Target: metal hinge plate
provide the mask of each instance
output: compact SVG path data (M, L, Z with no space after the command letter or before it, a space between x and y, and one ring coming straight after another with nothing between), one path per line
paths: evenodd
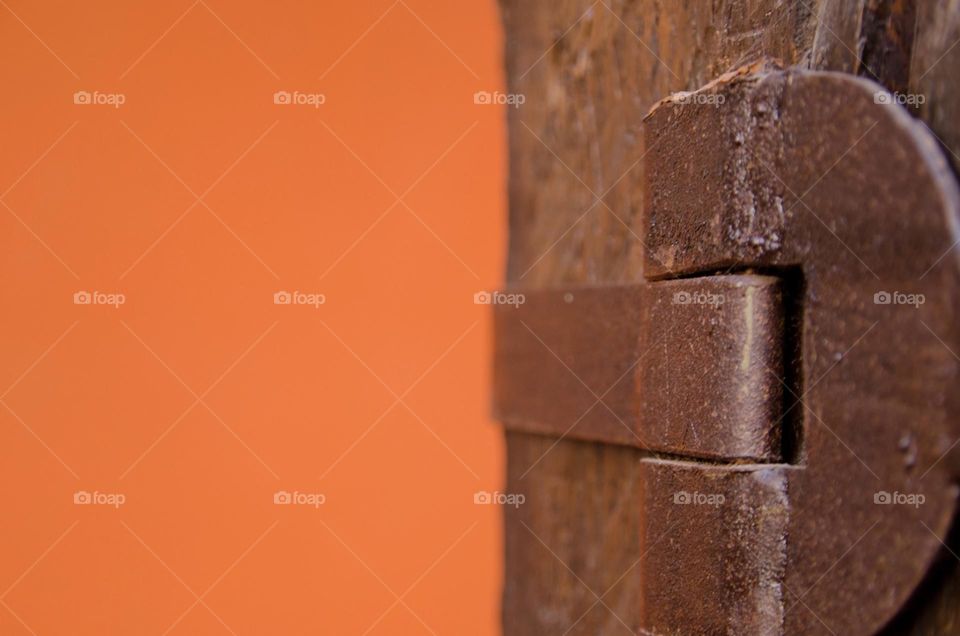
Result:
M495 410L508 428L644 448L643 508L641 626L652 633L754 634L873 633L892 619L924 578L956 512L958 462L950 452L958 436L960 324L954 320L960 269L960 193L933 137L903 110L874 97L882 88L865 80L834 73L774 71L733 75L704 89L724 99L662 101L646 119L646 197L642 228L644 280L631 286L509 291L525 294L525 304L497 308ZM679 302L696 291L703 303Z

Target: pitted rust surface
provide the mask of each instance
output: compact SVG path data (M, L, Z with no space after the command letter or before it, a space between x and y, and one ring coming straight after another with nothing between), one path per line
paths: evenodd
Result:
M707 107L690 104L661 103L647 115L648 139L651 146L648 180L658 179L657 187L647 189L646 235L655 242L647 244L645 254L646 276L658 277L702 269L727 267L750 261L764 262L763 255L776 252L781 247L789 215L796 213L784 205L786 188L770 171L779 168L784 132L780 125L783 87L786 75L780 72L764 72L759 75L737 75L711 89L725 101ZM682 270L678 265L691 254L714 251L721 244L734 244L738 250L732 259L701 259L696 268ZM712 158L723 148L723 161L686 161L686 153L694 146ZM690 217L684 228L662 222L663 209L673 215L686 214ZM669 180L662 175L668 171L674 176Z
M782 584L787 561L787 529L790 510L787 473L792 467L764 465L705 465L701 463L645 459L641 461L641 492L639 504L644 512L640 543L645 555L639 567L643 583L640 601L641 624L650 634L783 634L786 593Z
M641 315L637 383L638 437L655 439L660 450L676 456L726 460L778 461L781 457L781 423L784 407L784 378L785 318L781 284L777 278L761 276L717 276L650 283Z
M671 455L729 460L775 461L780 459L780 418L783 408L784 311L780 281L773 277L738 275L684 279L634 286L527 291L524 304L496 307L494 410L497 418L513 429L608 443L621 443Z

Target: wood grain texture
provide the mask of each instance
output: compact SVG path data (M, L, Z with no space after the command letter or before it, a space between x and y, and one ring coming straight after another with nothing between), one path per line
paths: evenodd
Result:
M505 507L506 539L506 564L503 614L505 634L527 635L550 634L635 634L639 626L638 601L640 597L640 480L642 452L634 448L562 440L558 442L548 437L511 432L507 434L507 478L510 492L524 493L527 499L521 507Z
M955 0L930 0L921 3L917 13L917 34L911 61L909 91L918 95L923 95L926 101L920 109L920 116L944 145L955 170L960 169L960 4Z

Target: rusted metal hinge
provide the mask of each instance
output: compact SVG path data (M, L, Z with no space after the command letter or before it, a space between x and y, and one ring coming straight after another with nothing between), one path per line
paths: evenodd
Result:
M774 461L781 457L781 438L778 423L785 393L779 379L783 376L784 322L782 288L776 277L735 275L684 279L632 286L530 291L519 311L505 304L496 310L497 336L495 355L500 373L496 373L495 398L499 418L515 429L610 443L624 443L667 454L718 459Z
M958 434L960 324L954 318L960 287L960 192L932 136L899 107L875 96L884 89L865 80L832 73L767 71L731 76L704 89L724 99L663 101L646 119L646 195L643 223L643 279L629 285L514 290L525 302L495 306L495 414L509 429L643 449L640 613L642 628L656 634L869 634L883 628L906 604L937 557L956 511L958 464L952 450Z

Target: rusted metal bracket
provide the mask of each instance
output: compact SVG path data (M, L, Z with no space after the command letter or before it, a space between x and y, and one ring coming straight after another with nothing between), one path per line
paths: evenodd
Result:
M720 276L659 282L647 285L535 291L526 294L523 306L500 305L496 310L495 381L495 414L511 428L601 442L629 444L660 453L702 458L777 461L781 455L780 419L784 400L783 378L784 322L781 287L777 278L758 276Z
M932 136L902 109L874 96L884 89L865 80L829 73L772 71L730 76L703 89L723 99L665 100L646 119L646 197L643 219L644 280L631 286L512 291L525 294L525 304L496 307L495 413L511 429L644 448L643 509L641 627L655 634L870 634L884 627L903 607L939 554L956 510L958 462L953 450L958 434L960 324L954 318L959 288L960 192Z

